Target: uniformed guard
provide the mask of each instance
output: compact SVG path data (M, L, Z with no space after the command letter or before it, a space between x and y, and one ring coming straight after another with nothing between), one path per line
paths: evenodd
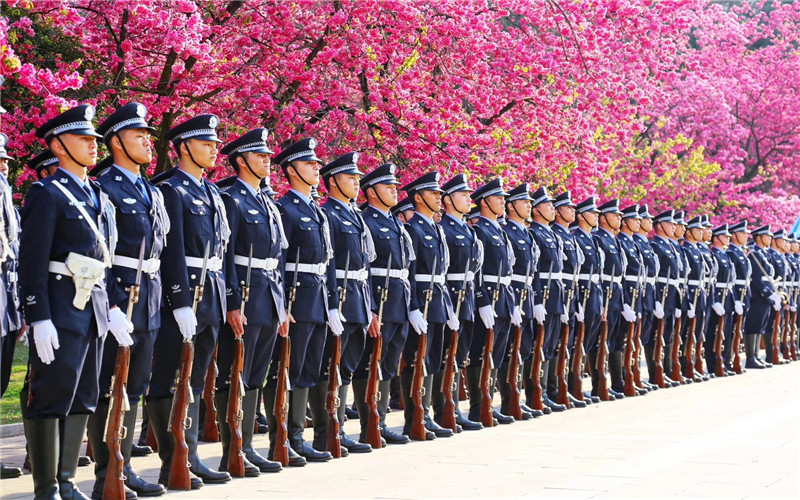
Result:
M409 236L398 217L391 213L391 209L397 205L397 192L396 165L387 162L362 177L360 185L369 205L361 213L373 239L376 257L371 266L372 316L377 318L383 288L389 283L379 333L370 328L363 356L354 375L354 381L368 378L370 360L375 338L381 336L380 380L379 387L380 398L377 405L380 418L381 436L388 444L406 444L409 440L407 436L397 433L387 427L385 420L389 405L391 380L396 376L408 332L411 288L408 279L408 268L415 257ZM361 427L360 442L367 442L369 409L366 401L356 399Z
M391 213L399 219L403 224L407 223L410 218L415 214L413 202L412 198L407 196L406 198L399 202L391 208Z
M773 265L775 272L773 276L775 289L782 297L782 303L781 308L770 312L767 332L771 333L772 326L776 320L776 312L783 310L788 313L788 305L787 300L789 289L787 285L790 267L785 256L785 250L786 232L783 228L774 232L769 248L767 251ZM766 361L774 365L785 363L779 349L773 350L773 340L771 335L764 335L764 342L766 353ZM777 352L777 357L773 356Z
M700 349L703 344L702 338L703 326L706 322L706 305L709 299L707 294L709 291L716 296L716 291L707 289L708 280L711 270L704 257L700 245L706 246L703 242L703 216L697 216L688 221L687 227L681 247L687 264L686 272L687 282L687 291L684 297L684 302L688 320L683 322L680 334L683 347L683 355L680 361L683 367L682 372L688 364L693 365L696 358L694 352L690 352L687 348L689 344L689 335L693 335L693 341L694 349ZM698 377L682 379L684 383L703 380ZM692 318L696 318L695 325L695 331L689 332L690 327ZM709 329L706 338L706 345L709 337L714 333ZM713 348L710 352L706 347L706 357L713 354ZM728 276L730 270L726 270L724 278ZM718 263L721 257L716 257Z
M164 138L172 143L178 157L178 166L153 179L162 192L171 227L162 255L163 306L161 312L161 327L155 343L152 376L147 399L148 415L158 443L158 450L162 463L158 483L167 484L172 454L175 444L168 427L176 372L180 366L183 341L193 341L195 345L191 377L191 389L195 399L189 406L187 414L192 424L185 432L189 453L192 489L200 488L204 483L214 484L230 481L230 474L208 468L197 455L197 441L200 427L199 408L206 374L213 355L225 309L225 284L223 272L223 256L230 232L218 188L203 177L204 170L214 166L220 141L215 131L220 121L216 115L207 114L194 117L170 129ZM197 306L196 314L192 312L193 294L201 276L206 248L209 256L206 266L207 275L202 299Z
M298 313L299 309L295 308L287 339L278 339L269 372L269 378L265 395L265 406L269 412L274 404L278 359L282 342L291 340L291 358L289 376L291 390L289 412L290 465L295 453L310 461L327 461L333 457L329 452L317 450L303 439L310 389L317 385L321 373L327 326L334 335L341 335L343 328L338 309L335 280L328 278L328 263L333 256L327 218L311 197L312 187L318 185L321 162L315 151L318 142L313 138L305 138L291 144L274 158L274 162L279 164L291 188L278 202L288 246L283 253L285 264L284 284L287 298L291 288L296 287L296 306L302 307L303 314ZM274 442L273 432L270 427L271 449L281 444ZM313 411L318 415L324 411L324 407Z
M20 303L19 286L17 278L18 257L19 253L19 214L13 204L12 189L8 181L8 162L13 159L7 154L8 137L0 132L0 243L8 250L2 263L2 275L0 275L0 282L5 288L5 305L2 304L4 299L0 292L0 314L2 314L2 347L0 351L0 396L5 393L9 383L14 352L17 339L20 335L24 335L26 330L19 308ZM0 463L0 479L17 478L23 473L19 467L11 467Z
M337 414L340 425L340 442L344 457L349 453L365 453L373 451L369 444L357 442L346 435L343 428L348 389L359 362L363 356L368 328L379 333L377 318L372 315L372 295L370 291L368 278L370 262L376 256L371 235L359 211L351 205L359 195L360 178L364 175L357 166L359 155L356 151L338 157L320 170L329 198L322 207L329 221L330 237L334 255L329 264L329 279L334 280L337 295L346 283L345 302L338 307L341 312L344 329L340 337L340 364L341 384L338 389L339 404ZM323 374L317 386L310 391L309 398L319 400L323 405L313 404L311 409L325 407L332 350L327 348L323 363ZM328 425L328 413L314 417L314 449L324 449L327 443ZM353 392L355 400L366 401L367 381L360 379L353 382ZM329 303L334 303L334 297L329 297Z
M716 342L717 328L719 321L723 321L723 360L725 360L724 353L724 344L726 340L730 346L730 340L725 333L725 326L733 322L734 304L733 287L736 277L734 268L726 250L730 240L730 234L728 230L728 224L724 224L713 229L711 252L716 262L717 273L713 290L712 310L709 318L705 344L705 358L709 373L715 373L717 368L714 347ZM725 365L721 373L725 375L735 375L730 366L729 361L723 361ZM689 286L691 291L692 278L690 278ZM694 265L690 260L690 266Z
M95 163L97 155L96 134L92 121L96 113L92 105L80 105L60 114L37 129L36 136L45 140L52 153L58 158L58 169L47 179L33 184L28 191L23 212L19 267L25 320L30 327L29 391L27 405L23 410L24 424L33 475L35 498L84 498L73 481L88 416L95 411L99 394L98 381L103 338L109 330L121 345L132 345L130 334L133 327L115 303L110 310L106 284L116 239L113 209L106 194L86 176L86 169Z
M530 217L532 208L531 204L530 187L529 183L522 183L509 191L506 200L506 222L503 226L514 253L514 261L511 280L511 287L514 292L515 305L520 308L521 324L512 324L511 332L519 325L521 332L519 352L513 352L514 334L510 333L507 350L498 371L497 382L501 397L500 414L511 415L509 408L510 391L515 390L508 381L508 373L511 356L518 356L521 361L519 368L522 380L528 380L530 371L524 372L524 364L532 357L535 333L533 312L534 296L534 282L539 276L535 272L539 255L539 251L532 236L525 225L525 220ZM542 415L542 411L531 408L521 402L521 415L523 420ZM522 301L522 291L525 290L525 301Z
M583 312L576 317L576 321L584 321L584 349L587 354L596 353L592 359L596 360L596 354L600 327L602 318L603 298L603 290L600 283L600 275L603 269L604 255L592 236L592 232L598 225L600 211L597 207L595 199L592 195L576 205L576 226L572 231L577 245L583 253L584 259L578 278L579 287L578 292L585 305ZM587 392L576 397L588 403L600 403L600 398ZM570 390L578 377L582 377L582 373L570 373ZM584 367L582 361L579 366Z
M414 412L411 392L416 353L421 335L427 335L427 348L425 354L425 369L423 403L425 414L426 439L453 436L453 430L438 425L428 413L434 392L441 392L441 386L434 388L433 377L440 370L443 357L445 327L456 330L460 328L446 285L446 275L449 264L449 254L445 236L438 224L433 221L433 214L441 209L441 195L444 191L439 187L440 173L430 172L415 179L402 188L413 201L416 213L405 225L411 238L416 259L409 267L409 279L411 286L411 301L409 321L416 334L409 335L403 353L405 367L401 375L402 394L404 403L405 423L403 433L410 436ZM433 291L430 303L426 305L426 293L431 287ZM427 307L427 316L423 313Z
M613 390L624 394L625 374L626 370L623 363L627 337L627 331L632 322L635 336L636 323L641 320L642 310L642 297L644 290L645 265L638 246L633 236L638 233L641 223L638 203L621 209L622 219L620 229L617 238L620 247L626 258L626 264L623 275L623 306L622 319L618 322L617 331L615 335L616 339L624 339L615 351L609 352L612 386ZM646 394L646 390L635 387L636 393L640 395ZM625 304L630 311L625 310ZM632 351L636 346L630 346ZM636 338L630 339L635 342Z
M499 367L505 357L508 338L513 318L515 323L521 324L521 310L516 305L513 290L510 286L513 272L514 258L513 248L505 232L498 223L498 218L505 215L505 198L509 195L503 189L503 178L497 178L477 188L470 196L479 208L480 216L474 224L473 228L484 249L484 260L476 286L476 301L477 311L480 321L475 321L468 365L465 370L470 403L469 420L480 421L482 401L480 378L482 363L493 363L494 367ZM487 333L489 328L493 328L494 336L491 360L484 360L483 356ZM501 424L514 422L514 418L493 409L493 417ZM496 380L497 368L493 368L490 379Z
M704 304L698 304L697 311L698 317L697 324L702 326L696 334L696 346L703 346L703 340L706 334L705 328L712 311L713 301L713 292L716 282L717 269L716 268L717 264L709 246L712 241L712 225L707 215L701 215L702 231L702 237L696 244L697 247L704 259L705 264L706 276L705 282L703 285L706 293L707 299ZM709 380L710 376L701 366L695 366L695 381L705 381ZM699 360L702 364L702 359L696 357L695 360Z
M472 229L464 220L465 215L469 213L471 204L470 194L472 191L469 187L466 174L457 174L441 187L444 191L443 200L445 215L442 220L441 226L446 238L450 259L450 268L447 275L447 285L452 299L456 300L463 286L464 296L459 313L458 345L456 351L456 367L454 381L453 399L456 413L456 423L465 430L478 430L484 428L480 422L470 420L460 413L458 401L460 378L460 371L466 368L472 339L476 309L475 302L475 277L482 265L483 247ZM440 425L444 406L444 397L435 392L432 402L435 414L434 418ZM442 385L442 371L434 376L434 387ZM445 346L449 346L451 333L449 329L445 332Z
M752 293L750 307L746 315L744 331L746 338L750 334L753 344L753 362L746 364L746 368L771 367L771 363L761 360L759 355L761 335L769 336L771 326L769 322L772 310L780 310L782 300L775 287L774 282L776 272L768 253L772 238L771 225L765 225L752 230L753 245L748 255L752 270L750 281L750 288Z
M639 301L642 307L641 314L641 346L649 345L653 332L655 303L656 299L655 284L659 271L659 262L647 237L653 229L653 218L649 211L649 205L642 204L639 211L640 219L640 229L634 236L645 270L642 274L644 279L643 291ZM642 387L648 390L657 390L657 386L642 380Z
M556 216L551 228L561 241L563 245L564 257L564 267L562 273L562 281L564 285L566 299L572 298L565 306L569 328L569 333L567 349L567 370L569 370L569 359L575 355L575 343L576 324L578 317L582 322L585 318L583 303L583 297L580 293L579 286L579 279L582 266L585 261L585 257L575 235L571 232L570 227L575 224L577 215L575 203L571 200L571 192L568 190L554 197L553 205L556 210ZM578 399L568 392L568 399L571 407L586 408L586 401ZM568 385L570 379L567 373ZM582 356L579 349L579 356Z
M727 252L735 273L735 279L732 293L734 302L734 313L746 319L750 306L751 295L750 286L750 277L753 271L746 253L747 249L746 244L750 232L747 227L747 221L743 220L738 223L730 226L729 230L731 237ZM745 348L746 357L745 368L758 368L755 359L756 347L754 343L754 336L748 335L743 322L742 327L742 342ZM733 355L738 355L738 346L732 346L730 355L725 358L730 360ZM726 328L726 337L733 334L733 324L730 328Z
M141 103L129 103L118 109L98 126L98 131L111 154L107 163L111 165L96 180L114 205L117 225L118 241L113 261L112 278L108 286L109 300L127 313L129 302L129 287L135 284L141 246L144 240L145 250L139 293L141 298L135 305L131 318L134 327L126 388L131 409L124 413L123 425L128 429L120 447L125 461L124 469L126 487L143 496L160 496L166 492L163 486L146 482L129 465L138 405L148 386L153 358L153 348L160 325L160 309L162 294L160 270L160 258L169 228L169 222L161 193L141 177L139 165L149 165L153 157L150 133L155 130L146 122L147 110ZM111 336L105 343L100 375L100 395L97 410L89 420L88 432L95 461L95 481L93 497L102 497L109 457L108 448L104 442L112 378L115 373L118 343Z
M285 306L284 285L279 264L283 249L287 244L279 212L273 201L264 193L262 187L270 172L270 156L274 153L266 144L270 132L264 128L256 128L231 141L220 150L228 159L236 175L218 183L225 208L231 236L225 252L226 306L226 323L220 330L217 359L218 373L216 384L215 402L220 422L220 436L223 449L219 470L227 471L231 431L226 421L231 385L239 382L231 377L236 339L242 339L244 352L241 376L244 392L240 407L242 412L241 429L246 477L256 477L261 472L276 472L282 469L281 464L267 459L258 453L253 446L255 412L259 402L259 392L264 383L279 329L284 336L288 330ZM274 419L274 412L268 411L270 418Z
M28 162L27 167L35 171L38 179L42 180L51 175L58 169L58 158L48 149L39 154Z

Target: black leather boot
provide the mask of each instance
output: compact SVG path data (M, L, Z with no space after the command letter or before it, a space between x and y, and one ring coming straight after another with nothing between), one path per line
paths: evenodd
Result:
M346 402L350 384L342 385L338 388L339 407L337 409L337 417L340 423L340 445L349 453L368 453L372 451L372 447L368 444L364 443L360 443L347 436L344 430L344 425L347 406ZM363 400L364 396L362 393L361 397Z
M217 389L215 393L214 403L218 414L220 440L222 447L222 453L218 470L222 472L228 472L228 465L231 439L233 435L227 420L227 414L229 402L230 389ZM259 469L243 456L244 472L244 477L257 477L261 475ZM250 429L252 433L253 425L250 425ZM242 425L242 434L244 430L244 426Z
M332 459L332 455L327 451L318 451L304 441L303 434L305 428L306 418L306 412L309 396L309 389L296 387L291 393L290 399L289 416L290 430L289 428L290 442L291 446L297 454L312 462L323 462Z
M548 383L551 371L550 367L553 363L549 360L542 360L542 369L540 381L541 387L542 387L543 401L544 406L548 408L553 412L562 412L566 410L566 406L557 403L551 400L546 389L548 387Z
M80 491L74 480L84 436L90 415L68 415L62 422L62 426L60 434L60 452L58 477L59 491L62 499L81 500L89 500L87 496Z
M275 441L276 437L277 422L274 411L276 392L275 388L264 388L263 392L265 411L265 417L268 423L268 435L270 446L268 454L268 458L272 460L274 456L273 451L276 445ZM289 467L304 467L307 463L305 458L299 455L289 445L288 449ZM290 422L287 421L287 427L290 427ZM285 443L281 443L276 446L283 446Z
M124 467L125 483L126 487L134 491L138 497L153 497L160 496L166 493L166 489L160 484L152 484L146 481L133 470L130 464L130 460L132 455L133 440L138 408L134 401L132 402L129 411L125 412L123 423L126 429L126 434L121 445L122 452L125 462Z
M259 401L260 389L250 389L245 392L242 399L242 420L241 424L242 440L242 449L246 459L261 472L265 473L278 472L282 470L282 465L278 462L271 461L259 454L253 447L253 437L255 430L256 411Z
M468 419L472 421L479 422L481 421L480 414L481 416L482 394L480 384L480 380L481 366L468 366L465 368L466 380L466 384L469 395L469 406Z
M190 403L187 414L191 420L191 426L185 432L186 443L188 447L190 471L201 479L205 484L219 484L228 482L231 478L227 472L220 472L209 467L202 461L197 453L197 447L200 427L202 422L199 418L199 413L201 397L196 397L194 402Z
M327 450L327 439L329 430L333 430L330 424L330 416L327 410L327 378L326 380L318 382L316 386L308 390L308 404L312 419L313 432L314 436L311 446L316 450ZM340 453L342 457L346 457L348 453L346 449L342 449L340 444ZM343 421L338 421L342 425Z
M385 419L389 408L391 395L391 380L380 380L379 385L380 399L378 405L378 409L380 417L381 435L384 440L389 444L406 444L410 441L407 435L397 433L391 430L386 426Z
M33 491L35 500L55 500L60 498L59 493L58 472L60 432L58 419L45 419L35 420L26 418L23 422L27 443L29 458L31 464L33 480Z
M454 434L452 429L442 427L430 417L430 408L435 391L441 395L441 376L437 387L434 384L434 375L429 375L423 378L423 386L425 390L425 393L422 399L425 410L424 414L425 424L425 428L429 431L434 433L436 437L441 437L443 438L450 437Z

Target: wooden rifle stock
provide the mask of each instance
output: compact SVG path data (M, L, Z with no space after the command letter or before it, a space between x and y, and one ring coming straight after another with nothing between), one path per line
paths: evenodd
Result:
M112 500L125 500L124 471L124 459L121 449L121 444L127 433L134 429L127 430L123 425L124 413L130 409L125 386L128 378L130 359L130 347L119 346L117 352L115 371L111 384L111 397L104 436L109 452L106 476L103 489L103 499Z
M228 456L227 470L232 477L245 477L244 458L244 453L242 449L242 436L241 423L243 419L243 412L241 407L244 388L242 378L244 359L244 342L242 338L236 338L234 342L233 362L231 366L230 387L226 417L226 421L231 433Z
M724 322L724 316L718 317L718 322L715 334L714 343L715 368L714 373L716 377L721 377L725 376L723 352Z
M791 322L790 329L791 327L790 339L791 345L790 350L791 358L794 362L798 360L797 339L797 328L798 315L797 311L791 312Z
M516 420L522 420L521 398L521 394L519 386L520 352L522 330L521 326L514 327L514 335L511 343L507 377L507 382L509 385L508 414Z
M633 370L633 352L635 340L634 339L637 322L633 323L628 323L626 334L626 342L623 359L624 370L624 388L623 392L626 397L633 397L638 395L635 385Z
M339 401L338 392L340 381L339 366L341 358L341 336L333 335L327 340L332 341L331 354L329 368L326 401L326 409L328 414L329 424L327 434L326 449L335 458L341 458L340 433L340 424L337 413L337 407L343 403Z
M683 318L676 318L673 331L673 340L670 353L671 367L671 372L669 376L672 380L681 383L682 381L680 359L680 348L682 344L680 333ZM679 293L679 304L680 304L682 297Z
M190 341L185 341L182 346L181 363L173 397L169 426L175 444L171 460L168 482L168 489L191 490L191 485L188 455L189 451L185 436L185 430L193 425L199 425L199 422L192 422L187 415L188 407L193 401L193 396L190 381L194 355L194 343Z
M607 339L608 335L608 322L605 314L604 313L601 323L597 358L595 367L598 373L598 386L596 392L601 401L609 401L610 397L606 372L607 359L608 353Z
M493 368L493 361L492 357L493 349L494 332L493 328L489 328L486 333L480 377L480 388L482 395L481 411L480 415L481 423L486 427L493 427L494 423L492 408L491 386L493 382L491 379L491 371Z
M216 346L206 374L202 398L205 405L205 410L204 423L201 440L205 442L219 442L218 415L215 403L216 381L218 375L217 358L217 353L218 349Z
M571 405L568 394L568 376L569 368L568 363L569 321L561 325L561 336L557 362L557 394L556 403L564 405L569 409ZM572 291L569 292L571 296Z
M369 417L366 438L368 443L375 449L379 449L382 447L380 421L380 414L378 408L378 402L382 396L379 391L380 375L380 367L382 344L382 335L373 339L373 346L369 366L367 389L365 394L366 402L369 408Z
M456 352L457 352L459 334L457 330L451 330L450 340L445 355L445 367L442 380L442 393L444 397L443 414L441 420L441 426L450 429L455 433L457 432L457 426L455 410L455 402L453 397L453 393L455 389L455 370L457 370Z
M743 315L736 315L733 333L734 336L732 340L731 349L731 353L733 358L732 365L733 371L738 374L741 374L745 371L742 365L739 349L742 338L743 319Z
M774 365L780 364L779 344L780 340L780 327L782 315L782 308L775 312L775 318L773 325L771 339L772 346L771 353L766 353L772 358L768 361Z
M637 321L634 339L634 351L632 363L632 369L635 386L640 389L643 387L641 379L640 360L640 354L642 350L641 338L642 330L642 320Z
M541 377L543 356L544 328L544 323L537 323L536 332L536 336L533 353L530 377L532 382L531 408L542 411L544 407L543 398L543 390L541 384Z
M781 351L783 359L787 361L791 359L791 355L789 345L791 336L790 331L790 320L791 312L783 315L783 323L781 345Z
M573 357L571 361L572 382L572 389L571 393L573 397L581 401L584 400L582 385L582 381L583 361L585 353L583 344L585 331L585 322L577 322L576 327L576 332L574 342Z
M683 376L688 379L694 379L695 375L694 372L695 368L694 368L696 356L695 352L698 348L695 341L695 335L697 318L696 317L689 319L687 338L687 343L684 352L685 366L683 372Z
M468 396L466 386L466 374L465 369L461 369L460 372L459 395L458 394L459 401L468 401Z
M651 382L661 388L665 388L666 386L664 375L663 357L664 351L664 338L665 318L663 317L658 319L654 347L654 359L655 373L653 374Z
M288 399L289 383L289 374L291 355L291 344L289 336L282 338L281 347L281 354L278 367L275 401L273 411L276 423L276 434L272 460L279 462L286 468L289 464L289 451L288 430L287 426L289 403Z
M425 427L423 398L425 390L423 383L426 374L425 363L425 359L427 348L427 334L419 335L418 347L416 352L411 391L411 398L413 402L413 418L411 428L410 439L426 441L426 431Z

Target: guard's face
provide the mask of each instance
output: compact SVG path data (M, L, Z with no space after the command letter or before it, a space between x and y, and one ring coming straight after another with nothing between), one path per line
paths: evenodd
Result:
M526 219L531 216L532 208L531 202L526 200L517 200L511 203L514 210L521 218Z
M421 196L429 208L436 212L442 209L442 202L441 200L442 196L440 192L428 190L425 190L416 194Z
M0 174L7 177L9 168L7 159L2 158L1 160L0 158Z
M535 209L547 222L552 222L555 218L555 209L552 202L547 202L541 203L536 206Z
M584 213L583 211L582 216L587 224L592 228L596 228L598 224L599 214L593 211L589 211Z
M719 237L723 248L727 248L730 244L731 240L731 236L723 235Z
M712 229L707 227L704 227L702 237L704 241L710 241L712 237Z
M637 218L633 217L625 219L625 223L629 229L630 231L635 233L638 232L641 226L641 220Z
M257 177L262 178L268 177L270 173L271 161L270 155L265 153L260 153L246 152L243 157L247 160L247 163L253 171ZM247 166L240 165L240 172L242 167L247 169Z
M640 220L641 229L647 232L648 232L652 231L653 227L653 223L651 218L646 218Z
M743 231L738 231L740 232L734 232L732 235L732 241L736 244L740 246L745 244L747 240L747 233Z
M660 224L666 236L671 238L675 237L676 228L676 224L671 222L665 222Z
M484 198L484 202L492 212L498 216L505 216L505 198L501 195L492 195Z
M197 165L204 169L212 168L216 162L218 151L217 153L218 142L195 139L188 139L182 143L182 148L186 148L183 154L188 154L187 151L191 153L191 157Z
M378 184L373 187L375 192L383 203L390 207L397 205L398 201L398 193L396 184Z
M343 195L351 199L357 198L360 185L360 175L354 174L338 174L334 176L336 184Z
M97 159L97 143L95 137L84 135L78 135L69 133L59 134L60 141L54 138L50 142L51 149L57 156L66 155L67 151L63 148L61 142L66 147L70 154L78 163L89 166L94 165Z
M790 244L790 248L792 253L797 253L798 249L800 249L800 243L796 242L793 242Z
M574 222L576 217L576 212L574 207L568 206L562 206L557 209L559 215L566 223L570 224Z
M675 227L674 234L675 238L682 238L684 235L686 231L686 227L680 224L676 224Z
M151 135L147 129L127 129L119 132L118 136L111 141L118 141L121 139L128 154L137 164L149 164L152 159L152 146Z
M450 199L454 209L461 213L468 213L470 209L471 205L471 200L469 191L460 191L448 195L449 200Z
M304 180L312 185L319 185L319 171L321 167L318 162L305 160L299 160L292 162L292 168L287 169L291 177L292 173L301 175Z
M614 213L607 213L602 215L605 218L606 222L611 228L615 230L619 230L621 226L621 215Z

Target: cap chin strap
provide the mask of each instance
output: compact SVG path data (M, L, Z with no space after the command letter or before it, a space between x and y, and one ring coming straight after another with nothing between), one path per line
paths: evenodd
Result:
M469 212L463 212L457 208L453 199L451 195L450 194L446 194L445 196L450 199L450 203L453 209L454 210L462 216L466 215Z
M114 135L118 140L125 155L130 161L138 166L140 162L135 161L128 152L123 140L118 131Z
M299 172L292 162L290 162L288 166L285 168L292 168L303 183L304 183L308 186L313 187L314 185L305 180L305 179Z
M260 176L254 172L254 171L249 164L249 163L244 155L240 155L239 157L244 161L245 165L252 175L258 179L260 181L266 176Z
M370 186L366 189L372 189L374 194L375 194L379 201L388 209L392 208L392 206L391 206L385 202L377 190L375 185L371 186ZM366 196L366 191L365 194Z
M345 195L341 189L341 188L336 179L336 175L334 175L330 177L329 182L333 182L336 186L336 187L340 194L348 199L348 201L352 201L351 197Z
M485 205L490 212L496 217L494 218L500 217L500 214L499 214L492 209L488 201L488 198L482 198L482 199L485 203Z
M201 166L194 158L192 154L191 150L188 144L189 143L185 141L181 143L186 145L186 148L191 161L202 170L205 170L205 167Z
M586 215L584 215L588 212L582 212L577 215L580 216L586 225L593 229L598 226L596 225L593 226L586 217Z
M65 151L68 157L75 163L84 168L88 168L88 165L86 165L76 160L61 139L60 136L55 136L56 140L60 143L62 147Z
M509 202L511 203L507 203L507 206L510 206L514 211L519 218L524 220L524 218L522 218L515 206L514 202Z
M435 210L431 207L430 206L426 200L423 194L422 195L423 191L418 191L420 192L416 192L413 194L419 194L423 201L423 202L428 209L429 210L433 213L432 214L437 212L437 210Z

